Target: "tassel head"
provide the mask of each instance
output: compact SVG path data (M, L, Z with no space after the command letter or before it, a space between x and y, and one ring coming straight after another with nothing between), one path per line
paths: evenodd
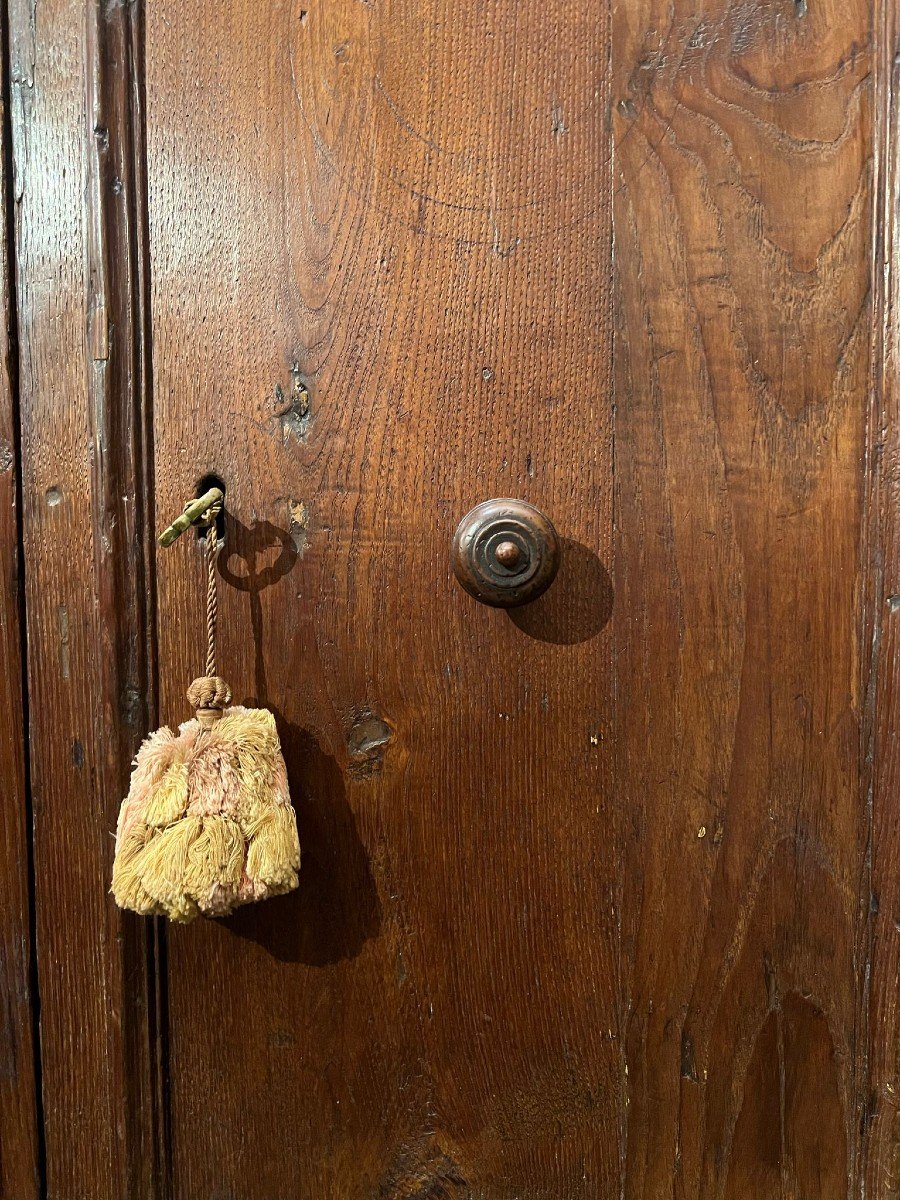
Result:
M231 691L226 681L217 676L203 676L194 680L189 687L187 693L188 701L195 710L197 720L203 729L209 730L220 718L225 707L231 702Z

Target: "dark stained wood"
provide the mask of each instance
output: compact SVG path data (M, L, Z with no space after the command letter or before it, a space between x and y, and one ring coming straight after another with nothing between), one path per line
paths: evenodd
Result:
M25 557L40 1019L48 1197L150 1198L159 1174L154 1097L153 986L149 952L153 926L120 917L107 893L116 815L132 755L147 727L153 697L146 649L148 617L144 571L143 362L141 322L140 173L134 170L140 114L133 55L139 42L133 6L13 0L10 9L19 325L23 518Z
M878 38L874 63L876 148L876 256L874 272L873 385L867 465L871 473L868 516L870 619L865 629L863 647L869 646L871 669L866 749L870 770L870 801L872 812L872 903L871 1002L868 1029L869 1078L865 1100L868 1135L865 1194L873 1200L890 1200L900 1195L900 1013L898 979L900 972L900 827L896 816L900 791L900 754L896 737L900 723L900 447L898 284L897 265L900 261L898 206L900 199L900 143L898 139L897 106L900 95L900 65L896 57L899 12L886 0L877 7L876 27Z
M870 1115L868 965L872 936L870 755L875 551L891 530L868 522L868 452L879 421L869 403L879 258L873 259L873 43L893 45L867 3L641 4L615 4L612 26L572 5L499 5L450 17L442 4L253 5L231 0L211 44L199 5L160 4L149 19L148 70L159 500L174 512L207 471L226 479L232 520L224 572L228 663L237 694L272 704L280 719L309 855L300 896L171 939L172 1113L176 1183L189 1196L211 1179L227 1194L552 1196L845 1196L860 1190ZM538 502L567 536L570 572L535 610L510 618L471 609L445 585L443 540L468 502L503 492ZM198 612L163 638L164 712L184 713L180 690L200 662L202 574L197 546L161 563L161 612ZM615 337L608 339L607 110L614 153ZM883 744L893 719L888 693L878 709ZM218 1097L215 1122L200 1120L208 1096Z
M863 750L869 659L863 636L868 561L863 545L872 322L872 6L865 0L689 4L623 0L614 7L612 88L615 153L616 351L614 636L617 708L614 728L616 800L630 821L622 896L622 1050L628 1069L623 1193L628 1199L816 1196L828 1200L861 1194L860 1149L866 1099L866 1011L870 827Z
M209 471L225 480L230 519L222 568L220 663L237 696L273 706L281 729L306 854L299 893L221 921L172 930L169 945L171 1108L176 1196L592 1198L614 1189L620 1168L615 803L603 781L611 700L606 637L611 519L607 17L591 5L508 0L458 11L442 3L364 4L356 0L222 4L161 0L147 8L147 77L158 516L168 521ZM546 511L567 543L568 563L526 628L465 596L450 573L450 541L458 521L478 500L519 496ZM204 579L196 539L159 552L161 715L172 722L189 716L183 691L202 665Z
M452 7L441 0L162 0L136 5L10 0L22 484L47 1195L105 1200L597 1200L830 1200L900 1196L900 845L897 820L900 423L896 394L897 34L892 0L612 0L506 0ZM228 517L221 571L221 667L240 701L272 706L282 735L305 854L299 892L221 920L168 930L117 915L106 897L114 820L132 752L147 724L189 716L184 690L204 663L204 564L193 534L156 553L150 539L211 474L225 481ZM29 1040L27 864L13 462L0 476L5 721L0 867L12 890L0 913L0 999L15 1008L0 1060L0 1192L35 1196L34 1062ZM549 515L564 542L560 577L537 603L507 613L476 604L453 580L449 541L462 514L492 496L522 497ZM5 347L0 343L0 445L17 446Z
M32 940L29 895L29 802L26 771L23 662L21 653L22 585L18 514L18 438L11 342L13 312L11 303L10 234L7 224L9 182L5 156L0 164L0 205L4 237L0 260L0 574L0 820L0 1196L38 1200L40 1175L35 1063ZM0 82L6 96L6 62L0 63ZM8 137L8 117L4 100L2 115L3 136Z

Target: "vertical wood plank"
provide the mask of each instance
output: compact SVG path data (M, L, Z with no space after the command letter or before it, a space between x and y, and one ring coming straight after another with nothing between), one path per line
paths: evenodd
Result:
M150 1005L153 995L147 924L120 917L107 894L116 812L152 701L146 646L148 615L144 566L143 463L144 388L141 320L140 173L135 171L140 92L135 65L137 7L93 2L80 9L66 0L12 0L10 19L19 325L22 480L26 591L43 1085L48 1197L116 1199L153 1196L158 1182Z
M614 4L615 256L618 270L616 463L615 660L617 665L616 782L633 824L623 882L623 1005L628 1099L624 1196L686 1198L813 1195L829 1200L860 1194L860 1125L865 1091L870 829L862 748L868 659L861 635L867 564L862 548L871 328L872 14L865 0L694 4L620 1Z
M873 276L874 320L873 339L873 383L867 464L872 476L868 507L869 613L864 646L869 648L871 671L868 693L867 754L870 767L870 798L873 820L872 847L872 921L871 1004L868 1043L869 1078L866 1097L867 1154L865 1184L870 1200L890 1200L900 1195L900 1007L897 1002L900 979L900 825L897 820L900 791L900 625L900 424L898 291L900 176L897 105L900 94L899 32L897 6L886 0L876 6L877 53L874 60L876 159L876 201Z
M4 234L0 262L0 781L0 1033L0 1196L39 1200L40 1166L34 1026L32 939L29 893L30 854L24 692L24 665L22 659L23 585L19 538L19 456L12 337L14 325L10 258L12 231L8 226L9 200L6 152L0 164L0 207ZM1 116L4 145L11 133L5 99ZM7 95L8 68L4 55L0 67L3 97Z
M287 1198L428 1196L572 1200L616 1193L619 1170L619 1057L615 1041L617 818L609 778L608 563L611 526L607 13L574 0L509 0L455 10L441 0L368 4L352 0L201 3L163 0L148 9L148 129L159 513L176 513L205 472L223 476L231 518L222 562L220 662L238 698L272 705L279 721L306 854L297 895L173 932L169 943L173 1146L176 1194ZM541 605L514 618L476 605L453 582L448 547L457 521L479 499L517 495L545 509L568 542L563 574ZM159 556L161 715L185 719L184 689L202 664L203 568L197 541L185 539Z

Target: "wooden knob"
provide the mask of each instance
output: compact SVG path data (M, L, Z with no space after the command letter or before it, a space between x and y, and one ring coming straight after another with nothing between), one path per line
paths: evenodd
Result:
M483 502L470 511L461 521L454 536L451 554L454 573L461 586L481 603L498 607L513 607L533 601L551 584L558 570L560 554L559 538L550 520L537 508L521 500L501 498Z

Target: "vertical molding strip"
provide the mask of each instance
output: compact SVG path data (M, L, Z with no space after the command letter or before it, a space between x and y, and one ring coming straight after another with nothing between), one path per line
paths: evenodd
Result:
M867 1042L869 1092L864 1112L865 1154L863 1195L869 1200L888 1200L900 1196L900 886L900 566L900 393L897 386L900 340L898 324L898 264L900 260L900 151L897 103L900 96L900 14L895 0L879 0L875 7L875 202L873 240L873 364L867 466L871 482L867 510L868 578L864 646L868 667L864 732L872 826L871 867L871 938L865 983L871 988Z
M28 675L31 709L37 947L48 1197L100 1200L157 1200L166 1194L161 1132L163 1066L158 932L152 924L118 913L108 893L116 816L134 754L156 710L152 558L149 336L146 314L146 192L143 161L142 9L135 1L9 0L21 400L20 407Z
M93 450L92 524L94 529L94 569L99 601L99 664L103 674L104 728L115 730L116 737L104 739L106 773L117 802L128 782L122 771L132 760L156 713L153 592L152 472L153 468L149 318L145 164L143 151L142 4L90 0L86 7L85 68L88 192L86 333L89 407ZM162 927L122 916L129 933L122 941L123 1026L110 1031L123 1057L125 1144L132 1152L128 1164L128 1195L159 1195L165 1160L161 1137L165 1127L164 1060L161 1019L164 1009L163 979L157 975Z
M23 641L24 599L21 542L20 454L16 376L16 314L12 296L15 276L13 230L10 189L11 171L10 82L6 53L8 42L8 12L2 4L2 29L2 156L0 160L0 206L3 216L3 246L0 255L0 582L0 848L0 1108L0 1196L34 1200L43 1195L37 1023L38 1000L35 975L29 785L27 751L27 698L25 692Z

